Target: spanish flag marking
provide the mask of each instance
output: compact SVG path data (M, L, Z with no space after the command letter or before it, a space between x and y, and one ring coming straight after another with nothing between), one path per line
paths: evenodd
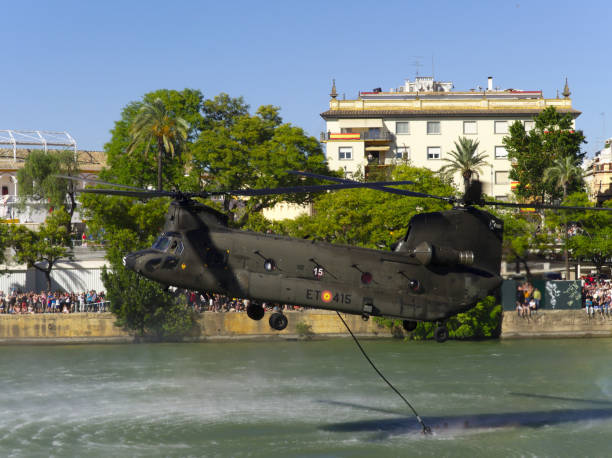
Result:
M332 292L328 290L324 290L321 294L321 300L326 303L328 303L332 301L333 297Z

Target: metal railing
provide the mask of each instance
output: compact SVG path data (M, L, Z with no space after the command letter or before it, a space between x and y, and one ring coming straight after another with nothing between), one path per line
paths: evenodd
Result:
M338 132L321 132L320 137L321 141L330 141L338 140L336 141L347 140L362 140L367 141L372 140L391 141L394 137L392 133L386 130L380 131L358 132L336 133ZM343 138L343 136L354 136L357 138Z

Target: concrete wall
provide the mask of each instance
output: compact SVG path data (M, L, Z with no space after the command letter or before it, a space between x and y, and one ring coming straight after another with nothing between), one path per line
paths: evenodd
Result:
M0 343L22 343L105 342L127 342L133 340L133 335L114 325L115 319L110 313L79 313L70 314L0 315ZM254 321L248 318L245 313L220 313L204 312L199 321L200 334L197 340L220 339L294 337L298 335L296 328L297 324L302 322L311 325L315 335L333 336L335 335L348 336L346 329L334 313L323 311L313 312L286 312L290 324L281 332L271 330L268 323L269 313L260 321ZM372 320L365 322L357 315L342 315L355 335L375 337L391 337L390 330L381 328Z
M563 337L612 337L612 318L599 316L588 317L583 309L581 310L542 310L528 318L519 318L516 312L504 312L501 338L522 338Z
M0 315L0 343L61 343L130 342L134 339L131 334L115 326L113 316L109 313L80 313L80 314ZM258 338L290 338L299 336L296 327L300 322L311 325L315 336L349 336L346 330L334 312L315 311L311 312L287 312L289 326L281 332L271 330L268 324L268 315L260 321L250 320L245 313L203 313L199 321L200 335L195 339L202 340L212 340ZM612 337L612 318L596 316L590 319L583 310L544 310L529 318L521 318L512 312L505 312L502 327L502 338L581 337ZM342 315L356 335L368 337L391 337L390 330L380 327L372 320L365 322L358 316L350 315Z

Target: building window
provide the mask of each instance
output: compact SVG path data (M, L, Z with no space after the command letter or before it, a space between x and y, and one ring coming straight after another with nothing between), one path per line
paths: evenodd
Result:
M352 160L352 147L339 147L338 152L338 159L341 160Z
M432 135L440 134L441 133L440 126L440 122L438 121L428 121L427 124L427 134Z
M495 158L498 159L507 159L508 155L507 151L504 146L495 146Z
M466 134L477 134L477 122L475 121L464 121L463 126L463 133Z
M396 134L409 134L410 132L409 126L409 122L396 122Z
M508 132L508 122L506 121L495 121L495 133L498 134L507 134Z
M533 121L524 121L524 127L526 132L529 132L535 128L535 122Z
M405 160L409 160L410 158L410 148L406 146L397 146L395 152L395 159Z
M502 185L509 184L509 171L496 171L495 174L495 184Z
M427 147L427 159L431 160L440 159L441 155L441 147L437 146L435 147Z

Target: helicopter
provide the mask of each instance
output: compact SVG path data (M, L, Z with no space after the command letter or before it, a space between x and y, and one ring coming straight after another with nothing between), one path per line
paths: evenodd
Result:
M433 338L442 343L449 337L446 322L449 318L474 307L479 300L497 291L503 281L500 272L502 251L503 221L476 206L492 205L504 207L587 210L608 210L612 209L484 201L481 182L474 180L462 198L439 196L390 187L394 185L414 183L408 181L362 182L304 172L288 171L298 175L336 182L334 184L277 188L190 192L149 190L88 179L84 181L126 189L84 188L82 192L143 198L172 197L162 232L150 248L127 254L123 259L124 267L166 286L252 299L246 310L249 319L262 320L266 314L261 302L282 303L359 315L366 321L372 316L382 316L401 320L405 331L413 331L420 321L437 322ZM440 199L454 206L448 210L417 214L410 219L405 235L392 247L392 251L364 248L241 230L229 227L227 215L194 199L223 194L245 196L325 191L360 187L407 196ZM270 328L280 331L286 328L289 319L281 312L276 311L269 316Z

